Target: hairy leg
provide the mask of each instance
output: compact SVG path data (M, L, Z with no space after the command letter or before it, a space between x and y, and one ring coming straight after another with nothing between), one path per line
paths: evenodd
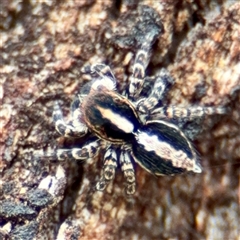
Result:
M102 191L105 189L109 182L113 180L115 175L115 171L117 167L117 155L115 149L114 149L111 147L109 147L106 152L104 156L104 160L103 171L101 175L101 178L96 185L96 189L100 191Z
M126 181L126 186L125 191L127 195L130 195L135 193L136 187L135 171L133 166L132 159L132 158L129 152L127 151L122 150L120 156L120 160L121 170L123 171L124 177Z
M66 137L80 137L84 136L87 132L87 126L82 122L81 121L81 115L80 108L76 108L77 104L73 104L72 107L73 108L72 115L73 118L71 122L67 123L64 121L61 109L60 108L58 103L56 102L54 106L53 113L53 122L54 120L56 130L62 135Z
M151 112L154 108L159 102L159 101L163 99L165 95L174 82L174 79L171 77L169 72L165 69L161 69L159 73L154 77L147 77L145 81L151 82L151 84L155 83L154 84L148 97L146 98L141 99L137 104L137 109L142 113L147 113Z
M163 107L155 109L151 114L151 119L161 119L163 118L176 119L180 118L186 121L191 121L195 119L204 117L206 115L222 114L226 114L226 108L224 107L210 107L198 106L180 107L174 106L171 106L167 107Z

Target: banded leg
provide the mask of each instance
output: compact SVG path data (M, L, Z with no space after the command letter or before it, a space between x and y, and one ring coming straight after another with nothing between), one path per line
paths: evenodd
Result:
M138 51L136 55L134 64L133 69L133 73L131 77L130 76L129 94L129 98L132 99L136 99L139 95L142 89L143 83L144 83L145 73L146 68L149 62L150 56L150 47L147 43L143 48Z
M104 162L103 171L101 175L101 178L96 185L96 189L99 191L103 191L105 189L109 182L113 180L115 175L115 171L117 167L117 156L116 152L113 148L109 147L106 152L104 156Z
M90 158L91 158L95 157L98 153L100 148L100 141L97 141L95 138L93 141L89 142L85 145L80 148L66 149L49 150L44 153L44 158L51 161L57 160L60 161L64 161L69 159L72 160L84 161Z
M55 123L55 129L62 135L66 137L80 137L84 136L87 132L88 128L87 127L84 123L80 121L81 119L81 114L79 106L77 109L76 104L74 104L72 105L73 111L72 113L73 121L69 123L65 123L64 119L63 118L62 112L57 102L56 102L54 106L53 113L53 120Z
M153 22L152 19L153 15L149 13L148 20L146 21L140 21L137 26L135 30L137 35L141 33L141 36L145 36L144 39L138 39L137 42L141 43L140 47L142 48L137 52L134 63L132 76L130 77L129 96L131 100L137 99L142 89L143 84L145 76L145 71L150 59L151 53L151 48L152 46L155 42L160 34L163 33L163 26L158 20L158 24L155 20ZM142 14L145 15L145 13Z
M135 193L136 188L136 184L135 173L132 161L131 160L131 156L129 152L122 150L120 156L120 160L121 170L123 171L124 177L126 180L126 186L125 191L127 195L131 195Z
M167 118L171 119L178 118L183 118L184 120L191 121L194 119L203 117L206 115L222 114L226 114L226 108L221 106L219 107L210 107L192 106L188 107L184 108L185 107L179 107L172 106L168 107L163 107L155 109L151 114L151 119L156 119Z
M100 148L100 141L98 141L94 140L93 142L89 142L89 143L80 148L66 149L58 149L57 152L57 156L58 160L70 159L84 161L91 158L95 157L98 153Z
M174 82L174 80L171 76L169 72L165 69L161 69L157 76L155 77L146 78L146 82L147 81L155 82L153 86L150 94L147 98L143 99L141 99L139 103L137 105L137 109L143 113L147 113L151 111L159 102L159 101L163 99L164 96L167 92Z

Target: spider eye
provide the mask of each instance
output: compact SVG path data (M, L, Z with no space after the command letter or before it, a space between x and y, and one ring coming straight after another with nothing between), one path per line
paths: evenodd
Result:
M197 157L192 145L181 130L176 126L170 123L164 121L157 120L153 121L149 121L142 127L139 130L135 135L135 139L132 146L133 152L133 156L138 163L145 169L150 172L156 175L172 175L180 173L189 171L196 172L201 172L201 169L197 161Z

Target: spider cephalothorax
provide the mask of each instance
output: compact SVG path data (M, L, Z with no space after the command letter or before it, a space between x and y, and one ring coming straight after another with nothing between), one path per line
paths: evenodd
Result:
M179 126L171 121L173 119L182 119L186 121L192 121L207 114L220 114L224 113L224 108L220 107L210 107L192 106L185 108L163 105L163 99L166 93L174 81L166 69L161 69L155 76L149 77L145 77L145 70L149 62L151 47L156 40L158 35L162 32L162 26L157 24L154 31L148 29L148 23L153 29L153 25L149 20L141 27L147 34L141 38L140 49L137 51L133 67L133 72L129 79L130 83L125 96L117 92L117 82L110 68L104 64L96 64L90 67L90 72L92 75L92 80L83 87L72 105L72 118L69 123L65 123L59 106L56 102L53 113L53 117L57 131L63 136L70 137L80 138L84 136L89 132L96 137L79 148L67 149L58 149L55 153L56 158L60 159L66 159L84 160L95 157L100 151L104 151L103 170L101 177L96 186L96 190L104 190L107 185L114 177L116 166L120 165L126 180L126 194L132 194L135 192L136 184L135 174L133 164L136 162L149 172L156 175L172 175L187 172L201 172L201 168L198 162L197 155L191 143ZM145 86L152 86L148 96L141 95Z

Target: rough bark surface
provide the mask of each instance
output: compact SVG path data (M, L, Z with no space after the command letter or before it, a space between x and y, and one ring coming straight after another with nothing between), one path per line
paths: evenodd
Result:
M131 28L125 25L126 15L134 11L139 5L138 1L100 1L96 0L64 1L2 1L0 16L1 37L0 74L0 128L0 239L219 239L237 239L239 235L240 120L240 4L236 1L194 1L142 1L141 3L152 7L158 12L164 26L165 31L155 45L148 72L153 73L163 66L169 70L176 81L168 96L169 103L186 106L190 104L209 105L227 105L230 111L226 116L208 117L202 126L203 132L199 135L194 143L200 155L204 171L203 174L155 178L136 165L137 185L137 193L129 199L123 194L123 178L120 171L117 171L116 178L105 192L94 192L94 185L98 178L101 170L100 158L81 164L71 161L55 163L38 159L34 154L38 150L72 145L71 141L59 137L54 128L51 117L54 102L58 99L66 117L68 116L70 103L86 80L80 71L85 64L100 62L109 63L122 89L127 85L126 81L136 49L121 46L115 38L116 34L131 34Z

